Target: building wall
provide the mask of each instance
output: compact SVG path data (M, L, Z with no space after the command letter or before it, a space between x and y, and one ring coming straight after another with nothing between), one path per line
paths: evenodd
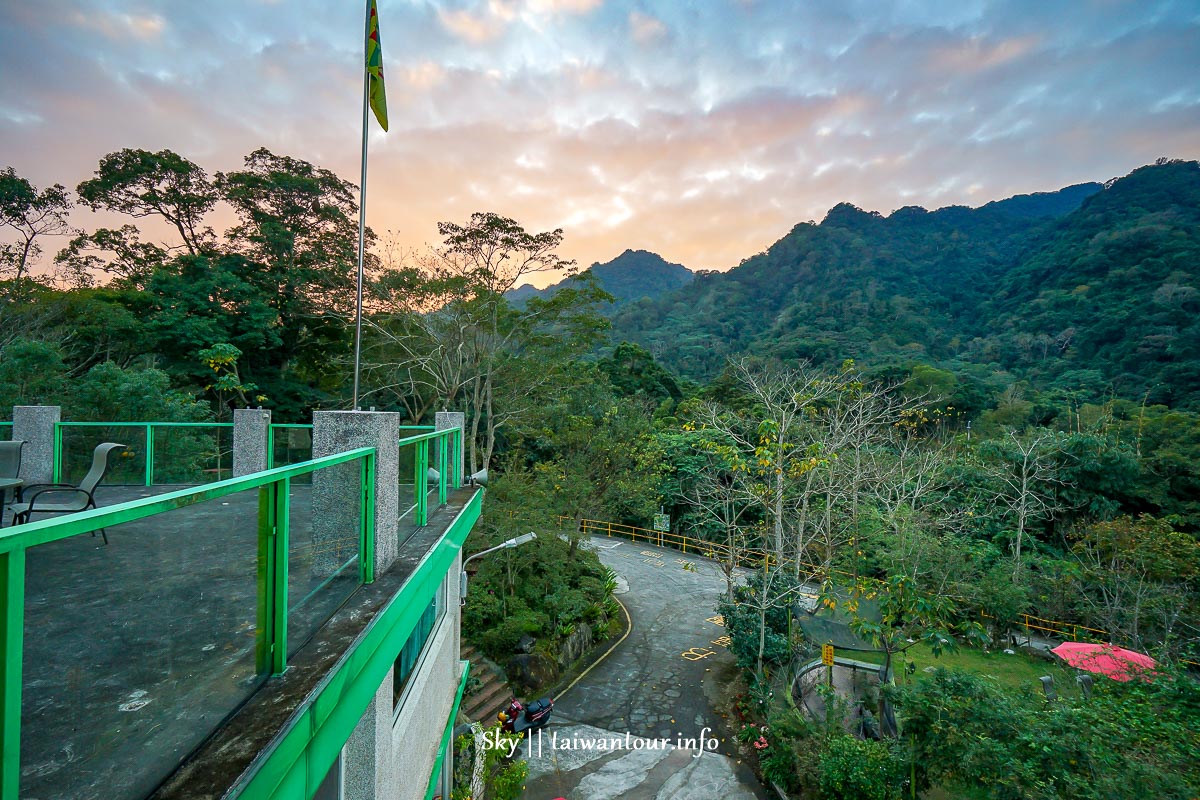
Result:
M424 800L442 736L447 725L460 680L460 624L458 590L460 556L441 584L446 611L431 633L414 671L403 689L402 703L393 712L393 669L387 676L343 752L345 776L343 797L349 800ZM443 770L452 770L451 758L446 758Z

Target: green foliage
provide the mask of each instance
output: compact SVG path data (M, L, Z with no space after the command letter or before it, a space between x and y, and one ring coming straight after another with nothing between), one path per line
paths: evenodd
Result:
M70 419L80 421L197 421L209 418L210 412L205 405L194 400L188 394L170 389L169 377L159 369L124 369L109 361L94 367L80 380L73 385L73 391L65 407Z
M830 800L898 800L902 794L905 766L888 744L879 741L861 740L851 736L832 737L818 764L820 775L820 797Z
M789 603L785 598L791 594L799 584L794 578L777 572L766 578L760 570L747 575L745 582L734 587L733 600L725 597L718 601L717 611L724 616L726 632L732 639L730 649L734 654L740 667L750 672L756 668L759 651L760 630L764 635L763 663L770 665L782 665L789 661L792 654L789 639ZM765 628L760 622L765 606Z
M490 554L472 563L479 568L470 581L468 599L462 615L463 634L501 664L512 655L516 644L524 634L549 643L570 634L579 623L601 628L611 616L605 602L612 596L609 575L594 552L575 548L555 535L559 525L550 512L532 513L528 503L529 476L513 472L498 477L491 485L483 516L468 540L466 554L480 551L534 528L539 538L520 547ZM509 512L520 508L521 514Z
M46 343L17 338L0 348L0 403L0 416L11 421L13 405L57 404L62 400L67 384L67 368L60 350L56 347Z
M1051 704L1000 687L986 679L966 673L939 670L896 695L903 717L902 737L911 743L920 786L939 785L983 788L994 798L1068 799L1139 798L1153 785L1155 798L1191 798L1199 788L1193 762L1200 740L1192 720L1200 709L1200 690L1193 679L1169 674L1121 683L1100 678L1090 699L1068 695Z

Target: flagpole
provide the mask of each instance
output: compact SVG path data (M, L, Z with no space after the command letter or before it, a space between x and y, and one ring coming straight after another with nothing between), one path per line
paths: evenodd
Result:
M357 269L356 319L354 349L353 410L360 410L359 400L364 268L365 242L366 195L367 168L370 74L366 66L367 50L369 43L371 0L366 0L363 42L363 73L364 77L362 129L359 230Z

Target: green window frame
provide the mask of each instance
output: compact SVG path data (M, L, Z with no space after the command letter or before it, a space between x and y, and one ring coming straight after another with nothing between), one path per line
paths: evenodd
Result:
M446 614L445 592L446 588L444 580L423 613L394 663L393 676L393 712L397 711L402 703L409 680L419 669L427 648L428 641Z

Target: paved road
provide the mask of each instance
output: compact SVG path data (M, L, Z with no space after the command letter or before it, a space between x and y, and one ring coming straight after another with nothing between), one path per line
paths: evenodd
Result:
M537 800L565 797L571 800L720 798L730 800L770 797L748 768L737 760L735 743L723 720L712 710L712 699L735 669L715 603L726 587L716 564L675 551L616 539L594 537L590 543L619 578L618 595L631 615L632 633L610 656L556 702L554 722L529 747L530 776L525 797ZM585 749L565 749L577 743Z

